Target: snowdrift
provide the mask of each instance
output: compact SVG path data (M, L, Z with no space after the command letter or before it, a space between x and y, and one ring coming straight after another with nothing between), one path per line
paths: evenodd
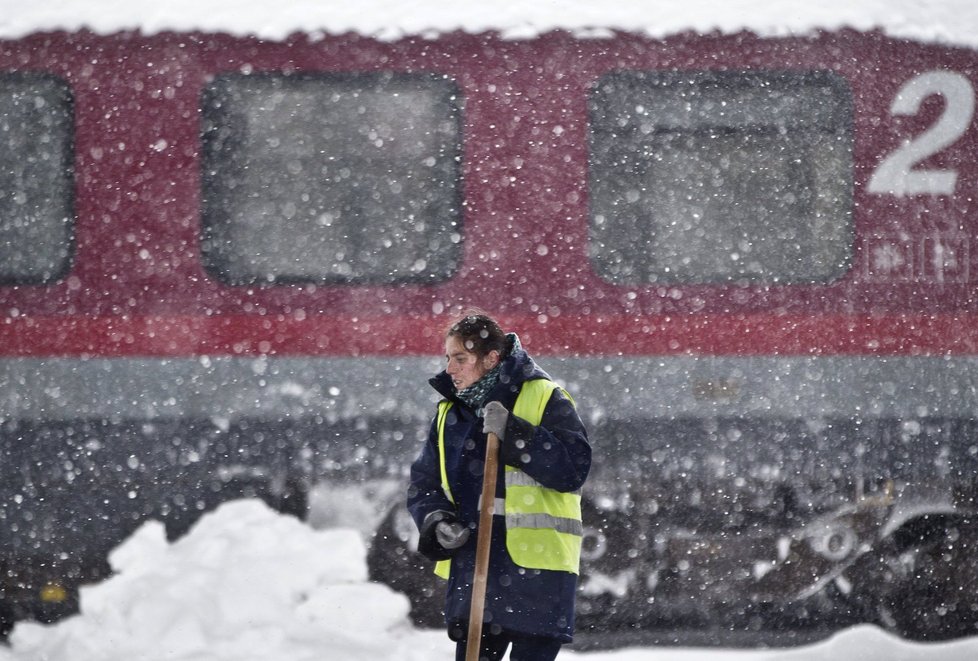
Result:
M203 517L187 536L168 544L162 523L150 521L112 552L109 559L115 575L107 581L81 589L81 614L53 625L18 623L10 638L13 653L0 652L0 659L68 661L131 661L141 659L268 661L276 659L362 659L413 658L399 651L398 642L411 632L406 598L381 585L367 583L364 544L355 530L314 530L296 519L278 514L256 499L230 502Z
M19 622L11 635L9 648L0 647L0 661L425 661L452 658L454 646L442 631L421 631L410 625L408 599L384 586L367 582L366 549L359 532L348 529L316 530L294 518L276 513L258 499L229 502L203 517L187 535L170 544L160 523L148 521L109 555L115 576L82 589L80 614L51 625ZM906 643L869 625L846 630L826 642L795 649L749 650L641 648L585 653L566 650L561 657L603 661L746 661L926 661L972 661L978 657L978 638L934 645Z

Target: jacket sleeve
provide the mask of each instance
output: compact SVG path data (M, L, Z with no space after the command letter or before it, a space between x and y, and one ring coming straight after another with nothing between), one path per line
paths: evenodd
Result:
M448 498L441 486L440 465L437 447L437 436L436 421L432 420L428 437L418 456L411 466L410 479L407 496L407 507L420 532L430 530L433 526L425 526L426 518L430 524L432 520L429 516L437 512L455 513L456 508Z
M591 461L591 449L584 426L573 404L559 389L555 389L547 405L540 425L536 426L512 414L508 417L505 435L500 448L502 462L518 468L544 486L562 492L574 491L581 488L589 473Z

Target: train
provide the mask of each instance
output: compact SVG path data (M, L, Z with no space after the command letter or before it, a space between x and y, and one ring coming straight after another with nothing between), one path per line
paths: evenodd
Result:
M462 30L389 39L359 34L297 33L277 39L217 32L50 30L0 40L0 619L55 621L78 610L78 588L111 575L109 551L149 518L162 520L172 540L227 499L253 497L296 517L361 525L369 538L370 576L408 594L418 623L438 623L441 587L415 552L416 534L402 506L407 472L433 417L437 398L425 381L442 367L443 330L460 311L476 306L496 316L575 399L594 446L594 469L584 492L585 536L578 602L579 630L598 632L635 630L824 631L868 621L915 640L975 635L978 616L978 199L977 52L971 48L840 27L799 35L689 31L661 37L622 30L589 37L561 29L522 37Z

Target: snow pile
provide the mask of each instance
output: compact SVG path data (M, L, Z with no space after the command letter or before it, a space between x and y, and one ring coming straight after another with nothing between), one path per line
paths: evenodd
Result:
M415 630L409 622L407 598L381 585L367 583L366 550L359 533L348 529L315 530L294 518L275 513L258 499L230 502L202 518L188 535L170 544L159 522L147 522L109 556L116 575L102 583L82 589L80 614L50 626L22 622L15 627L8 650L0 646L0 661L426 661L451 658L455 647L442 631ZM586 653L566 650L560 658L594 661L926 661L972 661L978 658L978 638L933 645L908 643L867 625L844 631L827 641L794 649L749 650L641 648Z
M291 517L278 514L256 499L230 502L202 518L187 536L168 544L161 523L147 522L109 556L116 575L104 582L82 589L80 614L50 626L20 622L12 632L9 649L0 648L0 661L395 661L429 661L434 658L450 658L455 647L442 631L414 630L408 617L408 599L383 586L367 582L366 549L359 533L347 529L317 530ZM561 657L608 661L887 661L923 661L940 657L943 661L972 661L978 657L978 638L934 645L907 643L868 625L841 632L832 639L812 646L784 650L636 649L584 653L567 650Z
M109 556L115 575L107 581L81 589L81 614L49 627L32 623L18 623L11 636L12 656L6 657L0 650L0 659L68 661L132 661L140 659L267 661L278 659L332 659L367 660L407 658L396 651L397 641L411 631L406 598L381 585L367 583L366 550L359 534L351 530L315 530L291 517L278 515L257 499L230 502L202 518L188 535L170 544L159 521L147 522Z

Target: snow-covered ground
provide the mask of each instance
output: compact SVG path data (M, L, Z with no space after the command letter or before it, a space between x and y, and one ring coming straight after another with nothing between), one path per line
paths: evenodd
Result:
M442 631L414 629L408 617L409 606L406 597L367 580L366 547L359 533L351 529L315 529L291 517L277 514L259 500L233 501L204 516L189 534L169 544L161 523L148 521L109 556L115 575L104 582L82 589L80 614L52 625L18 623L10 637L10 648L0 647L0 661L429 661L452 658L454 646ZM978 638L939 644L915 644L902 641L868 625L841 632L831 639L808 647L771 650L736 650L661 648L629 649L585 653L567 649L560 658L587 661L889 661L973 661L978 658Z

